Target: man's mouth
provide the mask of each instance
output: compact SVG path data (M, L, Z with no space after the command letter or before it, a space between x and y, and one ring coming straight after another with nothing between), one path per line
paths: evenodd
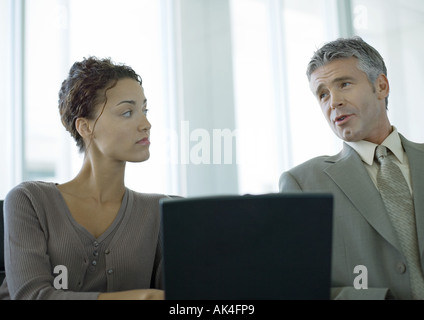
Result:
M349 114L345 114L335 118L335 123L339 125L344 123L353 115Z

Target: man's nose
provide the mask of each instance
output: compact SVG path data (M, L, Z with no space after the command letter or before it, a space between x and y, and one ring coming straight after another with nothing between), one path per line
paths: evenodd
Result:
M343 95L339 93L331 93L331 108L334 109L338 108L343 107L345 102L344 99Z

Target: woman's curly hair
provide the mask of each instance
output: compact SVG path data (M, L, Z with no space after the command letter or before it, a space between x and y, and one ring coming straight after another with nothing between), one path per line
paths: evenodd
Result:
M110 58L99 59L95 57L91 56L73 64L66 79L62 83L59 93L59 111L63 125L75 140L80 152L84 152L86 149L83 139L78 132L75 125L77 118L83 117L89 119L94 119L96 112L96 106L102 103L104 108L106 101L106 92L115 86L119 79L130 78L135 80L142 86L142 79L131 67L121 64L116 64L112 62ZM103 108L98 118L103 113Z

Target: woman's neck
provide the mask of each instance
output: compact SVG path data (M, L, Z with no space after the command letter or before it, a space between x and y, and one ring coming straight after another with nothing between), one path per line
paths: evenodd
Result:
M122 198L125 192L125 184L124 180L125 174L125 162L92 161L89 157L85 157L83 163L82 168L75 178L62 186L62 191L76 195L84 198L89 197L95 200L99 203L103 203L113 201L121 201Z

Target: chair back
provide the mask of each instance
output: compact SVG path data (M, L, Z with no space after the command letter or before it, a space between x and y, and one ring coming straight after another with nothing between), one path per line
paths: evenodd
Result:
M4 255L4 226L3 207L3 200L0 200L0 284L2 283L5 276L5 272Z

